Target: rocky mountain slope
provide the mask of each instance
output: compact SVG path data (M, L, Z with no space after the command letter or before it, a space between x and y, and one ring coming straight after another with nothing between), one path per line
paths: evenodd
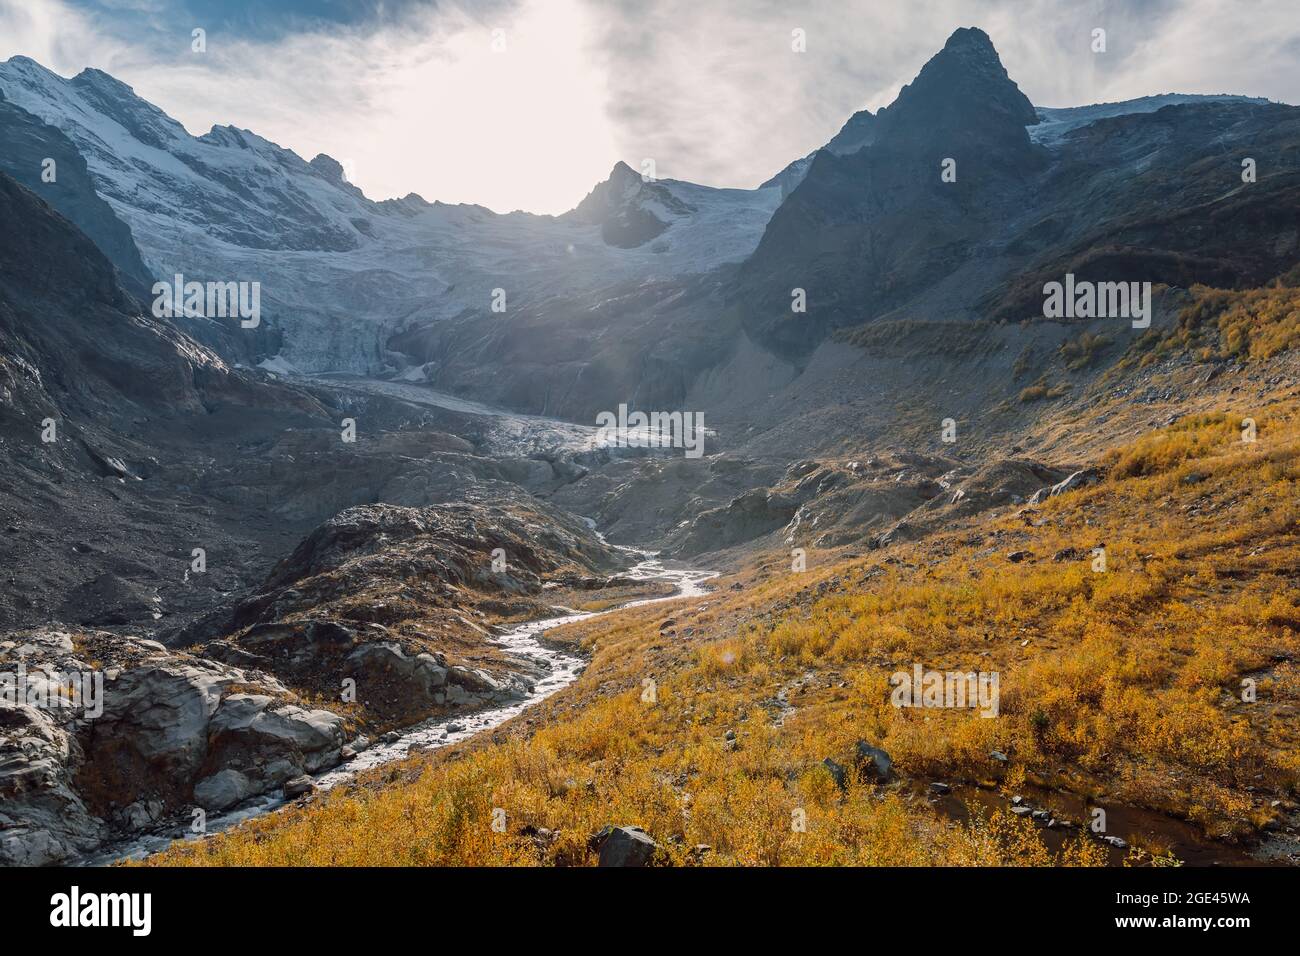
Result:
M1195 281L1252 287L1287 269L1295 256L1295 108L1255 101L1200 99L1151 111L1148 101L1043 115L1051 149L1030 139L1041 118L1006 74L988 37L979 30L960 30L875 121L870 145L846 156L823 150L771 221L757 250L741 269L740 290L750 335L776 352L802 360L835 329L884 317L955 321L1042 318L1042 284L1070 272L1093 281L1145 281L1185 287ZM1265 171L1255 183L1243 184L1241 161L1250 156ZM807 289L808 314L790 312L791 288ZM951 183L943 179L945 160L953 160ZM1265 241L1247 242L1241 229Z
M261 374L237 371L167 321L145 315L97 244L32 192L0 172L0 392L1 565L0 672L41 684L64 672L98 674L105 684L98 709L33 706L27 698L0 701L0 861L33 864L64 860L175 817L185 806L217 811L338 763L355 729L469 710L530 692L538 662L501 653L492 640L497 623L550 614L542 587L601 589L629 557L601 543L585 523L533 499L583 469L559 460L478 456L474 442L439 430L434 424L478 436L473 417L288 385ZM302 533L331 518L274 570L260 593L247 593ZM365 689L354 709L338 693L343 672ZM362 422L364 441L341 441L343 417ZM376 499L425 507L343 510ZM410 613L377 617L381 594ZM507 555L501 573L491 571L497 547ZM428 503L457 501L436 511Z
M99 195L83 157L72 142L58 130L3 99L0 93L0 139L6 146L0 153L0 169L47 201L82 231L119 270L125 287L143 301L153 280L143 262L130 230Z
M154 862L163 865L842 865L1227 866L1300 862L1295 721L1300 634L1296 575L1300 425L1294 288L1214 303L1214 322L1188 322L1160 336L1166 348L1132 349L1157 393L1150 401L1121 382L1025 435L1035 447L1063 438L1062 452L1091 459L1091 470L1050 485L1056 473L1021 460L992 463L929 499L949 509L912 541L900 536L869 552L811 544L802 571L780 545L752 555L709 596L662 609L644 608L569 633L593 658L580 680L489 739L419 757L395 773L360 780L345 797L311 802L208 842L178 844ZM967 707L897 706L895 675L916 667L946 673L997 673L1001 686L996 720ZM854 468L827 462L796 470L782 490L793 498L803 484L852 489ZM1244 328L1250 343L1227 368L1200 358L1201 348L1228 349ZM939 462L881 461L873 472L926 470Z

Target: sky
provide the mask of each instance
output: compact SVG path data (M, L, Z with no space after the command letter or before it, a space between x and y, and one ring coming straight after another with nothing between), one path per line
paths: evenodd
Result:
M321 151L342 161L348 178L376 200L416 192L429 200L478 203L498 211L563 212L576 204L620 159L639 169L650 158L659 177L750 189L831 138L854 111L886 106L958 26L978 26L989 33L1011 76L1037 106L1071 106L1167 92L1247 94L1300 104L1300 0L609 0L0 0L0 60L21 53L68 77L91 65L111 73L199 135L217 124L247 128L309 159ZM1106 30L1106 52L1092 51L1094 29ZM794 30L803 31L805 49L795 52ZM204 49L195 51L195 29L204 30Z

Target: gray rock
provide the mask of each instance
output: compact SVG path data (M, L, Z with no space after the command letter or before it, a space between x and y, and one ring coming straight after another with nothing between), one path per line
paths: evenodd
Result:
M892 771L892 758L882 749L873 746L864 741L860 740L855 745L855 759L857 767L866 779L881 783L888 780Z
M196 803L205 809L221 811L237 805L252 794L253 786L249 779L240 771L232 769L224 769L198 782L194 787L194 798Z
M1088 468L1073 473L1057 484L1052 486L1048 496L1052 497L1097 484L1103 480L1104 474L1100 469Z
M151 827L170 811L195 802L208 810L224 810L254 795L273 791L290 779L334 765L341 758L343 718L325 710L310 710L283 701L287 691L275 679L167 648L157 642L102 632L80 634L77 654L112 661L105 671L102 715L85 717L72 708L48 711L0 706L0 864L55 864L93 851L115 828L132 833ZM76 655L69 635L47 629L21 633L0 652L0 667L8 667L10 653L22 652L29 670L38 666L69 672L93 669ZM95 779L94 804L78 790L80 780ZM259 692L230 693L235 686Z
M589 845L599 853L599 867L643 867L651 864L657 844L642 828L633 826L617 826L607 825L592 838Z
M0 704L0 835L0 865L39 866L60 862L94 848L108 834L104 822L91 815L74 786L75 771L83 759L77 739L57 725L52 715L31 706Z
M284 785L284 794L287 799L291 799L314 792L316 788L311 778L306 775L301 775L288 780Z

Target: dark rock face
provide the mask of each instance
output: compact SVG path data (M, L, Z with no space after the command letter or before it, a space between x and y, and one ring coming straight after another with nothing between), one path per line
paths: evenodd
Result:
M841 156L854 153L875 141L878 125L878 117L866 109L852 115L837 134L822 149ZM781 189L782 199L787 198L805 177L818 150L792 162L779 173L762 184L761 188L777 187Z
M127 289L139 298L145 296L153 280L143 262L129 229L97 193L84 160L74 145L61 131L8 102L0 95L0 169L42 198L89 237L117 268ZM45 159L54 159L54 182L43 182Z
M734 294L746 307L745 328L759 342L782 355L804 358L835 328L918 312L948 321L1042 319L1043 284L1073 272L1082 281L1147 281L1185 287L1197 282L1233 287L1262 285L1288 268L1300 252L1300 148L1300 109L1258 102L1205 100L1101 119L1066 134L1052 149L1032 143L1025 128L1037 125L1038 115L1007 75L986 36L978 30L959 30L892 104L873 119L869 144L845 156L827 148L814 155L804 177L774 215L758 248L742 269ZM1240 160L1248 155L1270 173L1252 184L1242 184ZM793 288L806 289L808 313L791 314ZM941 181L944 160L955 160L955 182Z
M860 322L902 302L953 269L972 247L1012 214L1024 177L1044 165L1042 154L1030 142L1024 127L1038 120L1031 105L1007 75L987 36L978 30L958 30L945 47L871 124L870 144L845 156L826 149L815 155L804 179L774 215L758 248L740 272L740 296L752 306L746 317L747 332L770 348L795 355L809 352L832 327ZM808 313L791 313L792 288L807 290ZM956 182L942 182L942 162L956 160Z

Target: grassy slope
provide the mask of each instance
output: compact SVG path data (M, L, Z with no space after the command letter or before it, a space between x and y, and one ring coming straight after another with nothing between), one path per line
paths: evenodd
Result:
M605 823L639 824L656 837L673 863L693 862L691 846L708 844L704 862L719 864L1101 864L1107 857L1096 840L1074 836L1050 851L1033 825L999 810L966 824L938 814L916 791L928 779L982 784L1010 794L1031 783L1110 803L1149 807L1189 820L1214 837L1239 837L1288 811L1300 778L1300 525L1300 403L1292 380L1266 394L1234 395L1236 386L1170 427L1148 432L1108 453L1104 483L1033 507L973 518L932 537L857 558L811 553L809 571L794 575L781 555L757 563L703 600L629 611L569 631L594 657L580 682L471 747L423 757L350 789L153 859L158 864L579 864L594 862L585 840ZM1002 714L985 720L969 711L896 709L889 702L888 675L916 663L933 669L999 671ZM1266 359L1289 337L1295 311L1249 313L1252 302L1230 297L1182 326L1198 330L1179 345ZM819 763L828 755L847 767L858 739L882 746L893 756L901 781L880 788L852 778L842 793ZM1245 415L1257 422L1258 442L1243 444L1239 427ZM647 676L657 680L657 701L643 703L640 685ZM1105 546L1106 571L1093 571L1092 548ZM506 833L492 830L493 808L506 810ZM1241 700L1246 677L1257 683L1257 701ZM806 833L790 826L795 809L807 812ZM1006 766L989 759L994 748L1011 756ZM1033 556L1012 564L1005 555L1017 549ZM535 837L537 827L560 831L553 840Z

